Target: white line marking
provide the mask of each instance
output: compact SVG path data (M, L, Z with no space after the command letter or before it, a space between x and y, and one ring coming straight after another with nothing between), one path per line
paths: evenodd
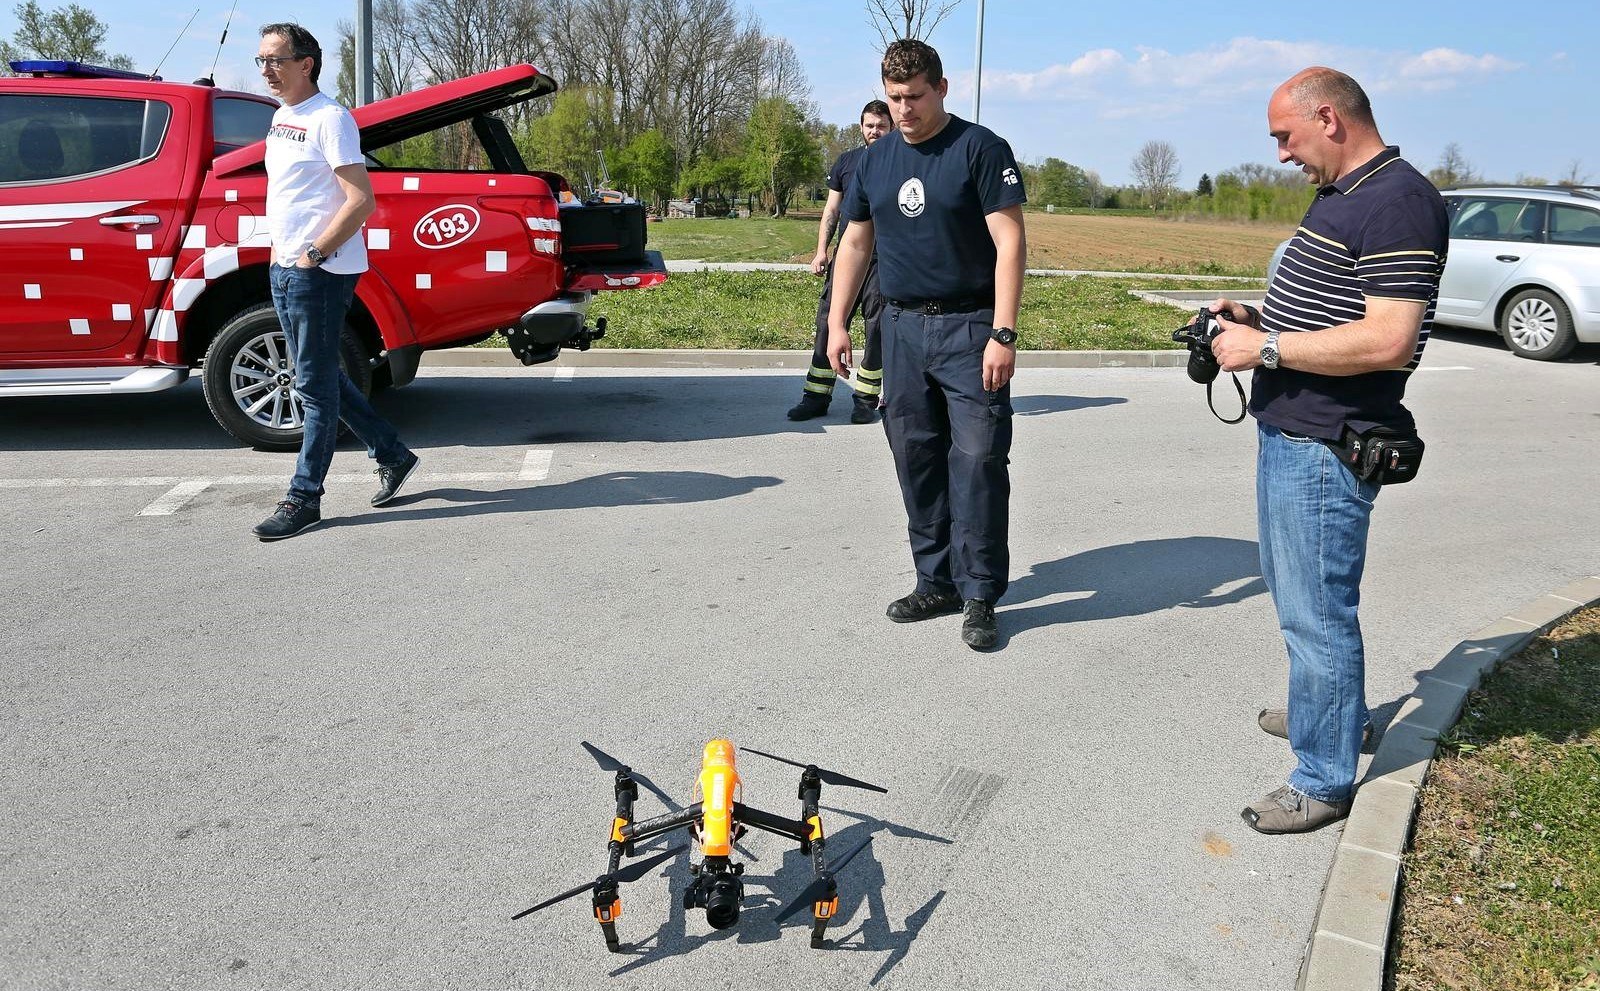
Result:
M285 475L243 475L202 478L175 476L156 476L113 478L68 478L0 479L0 490L14 490L42 488L173 487L196 483L212 486L285 485L289 477ZM502 471L424 474L416 477L419 482L512 482L524 480L521 474ZM330 474L326 479L327 483L362 482L371 481L371 472Z
M1460 371L1475 370L1474 366L1427 366L1419 366L1418 371Z
M142 516L171 516L207 488L211 482L204 479L181 482L142 509L137 515Z
M558 382L571 381L574 377L576 370L576 366L564 366L557 369L554 376L554 380Z
M548 478L553 458L553 450L535 450L527 451L522 469L518 480L539 481Z

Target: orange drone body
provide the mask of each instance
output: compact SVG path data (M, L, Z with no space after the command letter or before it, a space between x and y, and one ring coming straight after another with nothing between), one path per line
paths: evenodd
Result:
M702 769L697 786L697 794L702 803L700 840L704 856L729 856L732 850L734 805L740 788L740 780L735 767L735 745L728 739L714 739L705 746Z

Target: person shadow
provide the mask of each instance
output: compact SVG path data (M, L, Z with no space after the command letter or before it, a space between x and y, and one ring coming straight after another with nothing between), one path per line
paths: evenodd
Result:
M781 484L782 480L771 476L729 476L698 471L620 472L605 473L558 484L530 484L503 489L421 488L391 502L379 512L329 519L322 524L325 529L390 523L402 520L441 520L491 514L524 513L625 506L674 505L731 498Z
M1012 605L1002 611L1002 639L1039 627L1146 614L1176 607L1202 608L1233 604L1267 591L1261 575L1257 543L1235 538L1192 536L1156 539L1098 548L1034 565L1030 572L1010 584L1005 600Z

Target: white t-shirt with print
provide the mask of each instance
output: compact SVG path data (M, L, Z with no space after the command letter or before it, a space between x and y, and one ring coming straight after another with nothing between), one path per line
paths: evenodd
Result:
M333 169L364 162L357 126L348 110L323 93L319 92L299 104L277 108L266 141L265 161L268 177L266 212L276 262L291 267L326 228L346 198ZM322 268L336 274L362 273L368 268L364 239L360 231L328 255Z

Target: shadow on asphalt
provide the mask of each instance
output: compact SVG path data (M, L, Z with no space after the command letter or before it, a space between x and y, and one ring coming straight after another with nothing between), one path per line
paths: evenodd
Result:
M329 519L322 524L325 529L385 524L401 520L437 520L506 513L523 513L624 506L672 505L719 500L744 495L756 490L781 484L780 478L768 476L734 477L695 471L669 471L661 472L611 472L554 485L534 484L523 488L484 490L457 488L422 489L389 503L382 512ZM429 505L392 511L424 501ZM441 500L455 505L436 505Z
M428 375L405 387L378 393L373 403L412 447L542 445L577 442L672 442L796 433L822 434L827 428L851 428L848 386L842 385L828 415L796 424L784 415L800 394L801 376L741 375L607 376L604 370L582 370L571 380L518 376L513 368L505 377ZM235 449L242 446L214 423L196 377L180 387L158 393L123 396L38 397L0 400L0 450L99 450L144 451ZM1122 397L1030 396L1014 399L1017 416L1034 416L1125 403ZM340 450L361 450L361 444L347 434L340 442ZM174 463L170 472L183 475L183 466Z
M795 954L818 953L809 947L811 916L805 909L779 925L773 919L813 878L810 857L801 855L797 846L787 844L780 864L771 875L744 874L745 892L739 921L733 928L719 931L708 928L699 909L683 909L683 897L690 884L687 855L667 865L669 916L656 931L631 942L623 934L624 954L636 957L611 971L612 978L643 968L658 960L686 955L706 944L728 940L750 945L781 940L794 945ZM948 844L952 840L867 816L826 808L858 820L827 836L828 850L845 852L870 836L877 837L838 874L839 906L835 924L828 929L827 952L888 953L870 983L875 985L909 953L910 947L943 900L946 891L939 890L925 903L906 915L904 929L894 930L882 894L888 879L873 850L885 835ZM851 928L845 929L865 906L866 914ZM640 848L638 857L653 852Z
M1259 553L1256 542L1231 538L1197 536L1151 540L1094 549L1052 561L1035 564L1027 574L1011 582L1001 614L1002 643L1024 631L1047 626L1144 614L1177 607L1201 608L1235 603L1267 591L1260 577Z
M1500 334L1470 328L1436 325L1431 330L1430 337L1508 354L1512 353ZM1579 344L1571 354L1555 364L1600 364L1600 345Z

